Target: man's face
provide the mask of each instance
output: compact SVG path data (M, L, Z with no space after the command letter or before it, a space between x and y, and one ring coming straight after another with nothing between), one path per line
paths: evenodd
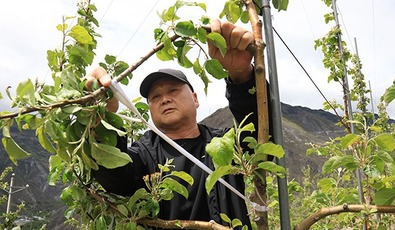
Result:
M196 93L192 92L189 86L183 82L170 77L165 77L153 83L148 94L148 102L150 109L151 117L155 125L164 132L167 130L175 130L192 124L196 125L196 109L198 108L199 104Z

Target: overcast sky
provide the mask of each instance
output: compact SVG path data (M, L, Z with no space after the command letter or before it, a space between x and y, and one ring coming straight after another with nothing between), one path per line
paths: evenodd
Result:
M76 15L76 1L68 0L18 0L20 1L5 1L0 9L0 80L0 91L4 98L0 103L0 111L10 110L5 90L6 86L12 86L11 92L15 92L17 84L23 80L29 78L51 83L51 78L46 59L46 51L60 47L62 37L55 27L61 22L63 15ZM379 98L395 79L393 42L395 41L395 33L393 26L395 19L395 0L339 0L337 4L340 15L340 22L343 32L343 40L348 43L348 48L355 52L354 38L357 39L359 55L363 65L362 71L367 81L371 82L374 106L379 102ZM103 60L105 54L116 55L118 59L131 64L137 61L154 47L153 30L159 26L159 18L156 13L167 8L176 0L148 0L137 4L136 1L118 0L106 1L93 1L99 9L95 16L100 22L99 32L102 36L98 41L97 57L91 69ZM272 8L274 27L290 48L328 99L341 101L342 94L340 85L327 83L328 71L322 67L322 52L314 50L314 40L324 36L332 25L325 25L323 15L331 11L319 0L290 0L288 10L279 12ZM324 100L309 79L286 49L275 35L275 44L281 101L288 104L304 106L314 109L321 109ZM209 85L208 94L204 94L202 82L189 70L185 70L199 96L201 106L198 111L198 121L227 105L224 95L224 82L212 79L213 83ZM172 62L162 62L153 57L134 72L134 77L129 86L124 88L132 99L139 96L138 87L144 76L151 72L163 67L179 68L177 64ZM218 17L225 1L214 0L206 0L208 11L204 13L196 8L185 8L180 14L187 19L205 14L212 18ZM395 118L395 102L387 108L392 118Z

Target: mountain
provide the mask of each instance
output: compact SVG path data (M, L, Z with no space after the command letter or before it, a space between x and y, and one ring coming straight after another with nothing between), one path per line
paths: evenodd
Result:
M314 174L320 173L321 167L323 160L320 156L314 155L306 156L306 151L309 147L308 143L322 144L337 136L341 136L345 134L345 130L335 124L339 121L336 116L324 110L315 110L300 106L292 106L281 102L282 121L283 127L283 139L284 143L283 147L286 153L285 158L285 162L288 172L288 179L293 179L300 181L303 176L301 170L308 165L311 169L311 173ZM201 121L201 123L211 126L220 127L233 127L233 120L232 115L228 107L220 109Z
M35 136L34 131L27 131L19 132L17 128L13 127L10 133L16 141L23 148L33 155L29 158L18 162L18 166L13 166L15 175L14 186L23 186L29 183L29 188L23 190L12 195L11 210L15 210L18 203L24 201L26 205L26 211L22 212L27 219L34 220L30 223L40 227L45 222L47 229L55 229L64 222L63 213L66 209L59 197L64 185L53 186L49 186L47 181L48 171L48 159L50 155L39 144ZM326 142L331 138L345 134L344 129L335 125L338 120L336 116L328 112L321 110L315 110L299 106L293 106L282 103L281 106L282 113L284 148L286 152L285 162L288 169L288 179L293 179L300 181L303 176L301 170L308 165L311 169L312 174L319 174L323 159L316 155L306 156L306 151L308 147L307 143L314 143L318 144ZM233 118L227 106L218 110L208 117L200 122L215 127L233 127ZM0 144L0 173L5 167L13 165L4 149ZM0 208L1 211L6 210L5 203ZM58 229L66 229L64 225L62 228L58 227ZM5 180L9 181L9 177Z

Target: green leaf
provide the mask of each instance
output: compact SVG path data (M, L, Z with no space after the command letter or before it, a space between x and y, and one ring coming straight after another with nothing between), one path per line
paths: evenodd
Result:
M200 64L199 59L198 57L193 64L193 70L195 74L201 74L199 73L203 72L203 68Z
M221 219L227 223L231 224L231 219L224 213L220 213L220 215Z
M126 132L116 128L104 120L102 118L101 123L106 129L115 131L120 136L124 136L128 133Z
M227 51L227 46L225 38L220 34L216 32L212 32L208 34L207 33L207 38L214 46L218 48L222 56L226 56L225 55Z
M64 93L65 95L69 95L69 97L80 97L82 94L76 89L79 89L79 84L78 80L75 75L73 68L69 67L66 67L60 74L61 85L60 92L66 91ZM63 98L58 95L56 95L60 98ZM66 99L69 99L65 97L63 97Z
M128 214L129 212L126 206L124 205L117 205L117 207L118 211L124 215L126 217L128 217Z
M253 159L253 163L256 163L260 161L265 160L267 155L271 155L276 157L280 159L281 158L284 156L285 152L282 146L273 143L271 142L267 142L269 143L259 144L257 145L255 149L255 156Z
M39 142L43 148L47 150L50 153L54 153L56 150L50 141L45 133L43 126L41 126L36 129L36 135L38 138Z
M76 26L73 26L69 34L69 36L73 37L78 43L85 44L94 44L92 37L90 35L87 30L83 27L79 25L74 25Z
M127 164L128 163L132 162L132 160L128 154L121 152L118 148L111 146L103 144L97 143L92 143L92 152L91 154L98 164L103 166L109 169L111 169L123 166Z
M376 191L373 201L376 205L392 205L393 202L395 198L395 189L391 188L383 188Z
M207 177L205 185L207 193L209 194L215 184L222 176L230 174L236 171L237 170L234 166L230 165L225 165L227 166L220 166Z
M351 145L360 139L360 136L359 136L355 134L347 134L346 136L342 137L340 142L343 149L346 149Z
M21 101L28 104L29 105L34 106L35 104L35 94L34 96L35 91L34 86L31 80L30 79L26 79L28 80L23 81L18 84L16 92L17 94L17 98Z
M248 136L244 138L243 141L243 142L248 143L248 147L251 149L255 149L258 144L255 138L250 136Z
M248 11L243 11L240 17L241 22L246 23L250 22L249 21L249 16Z
M385 103L388 104L392 102L394 100L395 96L395 84L393 85L386 89L386 90L383 96Z
M79 65L83 64L84 65L88 65L92 64L94 56L94 54L86 47L75 44L77 45L70 46L68 50L69 56L69 62L72 64Z
M163 37L162 41L164 46L163 47L162 49L157 52L156 51L156 55L160 60L165 61L173 60L176 57L177 53L177 52L173 46L173 44L167 35L166 33Z
M95 220L95 229L98 230L107 230L107 224L105 218L102 216L99 217L99 218Z
M65 166L62 162L62 160L58 157L55 156L57 155L52 155L49 160L50 167L50 171L48 175L48 184L52 186L56 186L56 184L60 177L61 173L62 173Z
M83 109L82 108L82 107L78 105L68 105L70 106L62 107L62 111L69 114L73 114Z
M62 32L67 30L68 26L68 24L64 24L66 23L62 24L59 24L56 26L57 30L58 30Z
M105 57L105 62L108 64L114 64L116 61L116 57L112 55L108 55L108 53Z
M383 133L374 138L375 141L379 147L387 151L394 151L395 147L395 140L392 134L387 133Z
M379 159L387 164L395 163L394 162L394 160L392 156L388 152L384 151L377 151L377 156L375 157L379 158Z
M134 205L135 205L138 200L143 200L147 199L150 195L145 189L146 188L140 188L132 195L127 203L129 209L132 209Z
M164 200L171 200L174 196L174 194L172 190L165 188L166 189L162 189L160 192L160 197Z
M222 166L229 165L232 163L234 148L234 129L230 129L223 137L214 137L209 144L206 145L206 150L213 160L213 162L217 165Z
M57 143L58 147L56 153L61 159L67 162L70 162L71 160L69 153L67 150L68 146L69 146L68 143L66 143L62 141L61 141Z
M198 40L204 44L206 44L207 40L207 31L203 28L199 27L201 28L198 28L197 32L197 36Z
M49 159L49 170L51 171L55 168L59 166L62 162L62 160L59 156L55 155L51 155Z
M221 19L224 16L226 16L227 20L234 24L234 23L238 22L237 21L240 17L242 11L241 6L240 6L233 1L227 1L224 6L223 10L220 15Z
M162 181L160 188L166 188L178 193L183 196L187 199L189 195L187 188L177 181L171 178L167 177Z
M6 151L9 156L11 161L16 165L17 165L17 160L21 160L31 155L30 154L21 148L12 138L8 137L3 137L2 140L3 145Z
M170 175L175 176L185 181L189 184L191 185L195 182L194 181L193 177L188 174L188 173L181 171L172 171Z
M47 58L48 66L52 69L58 70L57 67L58 61L57 57L56 52L49 50L47 52Z
M249 123L249 124L243 126L240 130L240 132L244 132L246 131L251 132L251 133L255 131L255 128L253 123Z
M223 69L223 67L217 59L210 59L212 60L207 60L204 65L205 68L209 74L211 74L214 78L218 79L222 79L228 77L228 73Z
M334 178L324 178L320 180L319 179L318 185L324 193L329 193L330 190L336 186L336 180L335 182Z
M357 163L353 156L349 155L345 156L334 156L327 160L322 167L322 173L325 174L329 173L339 168L339 167L346 166L353 168L352 166L356 167L355 166Z
M83 162L85 166L87 166L88 169L98 170L99 168L98 166L88 154L88 151L86 150L83 151L82 150L80 155ZM87 147L85 146L89 146L88 143L84 143L84 148L89 148Z
M373 166L374 165L367 165L362 168L363 173L369 177L369 178L374 179L380 176L381 174L378 168ZM376 161L375 163L377 163Z
M163 22L172 21L178 20L179 18L175 13L175 6L173 6L169 7L166 11L165 9L162 14L160 16L163 21Z
M197 31L192 21L182 21L177 23L175 28L174 30L176 34L182 37L191 37L196 35Z
M184 46L177 49L177 55L178 61L180 65L186 68L189 68L193 66L193 65L186 55L187 55L188 51L193 47L186 45L184 45Z
M73 205L73 195L75 195L75 188L74 186L70 186L63 189L63 190L60 196L60 198L66 205L71 206Z
M10 129L11 124L9 125L7 125L3 127L2 132L4 137L11 138L11 134Z
M284 176L286 172L286 171L284 167L280 166L275 163L271 161L266 161L258 164L258 168L263 169L267 171L272 173L281 177L285 177Z
M242 226L242 222L237 218L236 218L232 220L232 227L234 228L238 226Z
M274 8L275 8L279 11L283 10L287 10L288 2L290 0L274 0L272 1Z

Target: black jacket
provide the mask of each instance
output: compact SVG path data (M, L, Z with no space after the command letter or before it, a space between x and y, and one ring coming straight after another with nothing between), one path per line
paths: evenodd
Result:
M207 194L205 187L205 181L207 174L192 162L186 158L157 135L154 131L148 130L139 141L132 143L131 147L126 148L126 142L118 144L122 151L126 152L131 155L133 162L123 167L109 170L103 167L92 173L97 180L107 191L121 195L128 196L132 195L136 190L145 186L142 178L144 175L151 174L158 171L158 164L164 164L166 159L173 158L174 160L172 164L175 165L175 171L183 171L189 173L194 179L194 184L187 187L189 194L188 200L179 194L175 194L174 198L170 201L161 202L160 209L159 218L168 219L200 220L205 221L213 220L224 225L219 215L221 213L227 214L231 219L236 218L240 219L244 224L250 225L249 218L247 212L245 201L231 191L220 183L216 184L210 194ZM254 78L250 81L240 85L234 85L227 81L227 87L226 96L229 101L229 107L238 123L244 119L247 114L253 113L249 118L249 122L257 123L256 108L256 95L248 92L255 84ZM201 134L198 138L176 140L176 142L197 158L203 162L209 167L214 170L213 162L205 151L205 146L215 137L224 135L228 129L218 129L199 124L199 129ZM230 176L223 177L227 182L244 194L244 184L242 175Z

